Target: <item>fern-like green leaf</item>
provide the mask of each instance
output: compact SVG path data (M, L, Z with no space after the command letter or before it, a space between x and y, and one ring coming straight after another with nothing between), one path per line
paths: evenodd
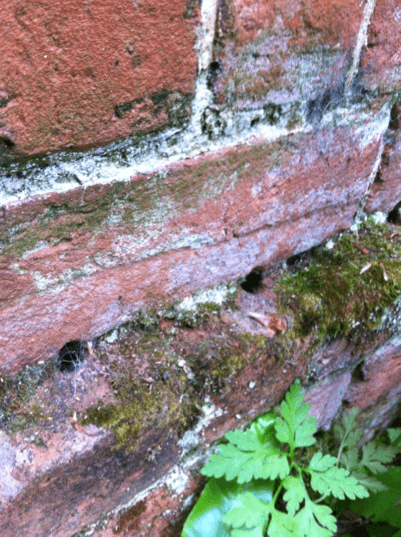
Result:
M233 444L237 446L241 450L254 452L255 448L257 437L254 430L250 429L244 431L237 429L226 434L225 437L227 439Z
M388 436L390 441L393 446L401 448L401 428L390 428L388 429L387 430Z
M275 423L276 436L279 441L289 444L291 453L297 447L304 447L312 445L317 441L312 437L316 431L317 418L313 417L309 417L308 414L310 407L308 403L302 404L303 396L301 392L301 388L299 383L294 383L290 388L286 395L284 400L281 405L281 413L284 420L278 417Z
M363 472L357 472L353 472L353 477L355 477L358 482L369 490L375 493L382 491L386 491L388 489L386 485L382 482L376 478L369 475Z
M333 496L343 500L345 495L351 499L360 498L364 498L369 496L367 489L362 485L345 469L336 467L336 459L331 456L327 455L323 457L322 453L316 453L311 460L309 468L307 469L311 476L311 487L315 490L324 495L332 494Z
M238 529L232 529L230 532L230 536L233 537L261 537L265 535L264 526L263 524L260 525L251 529L244 528Z
M269 505L263 502L250 492L247 492L238 498L237 504L239 504L228 512L223 518L223 522L231 527L238 528L245 527L249 529L259 526L266 520L269 510Z
M300 505L307 495L302 478L300 477L288 476L284 479L283 484L284 488L288 491L286 491L283 496L283 500L287 503L287 511L290 516L293 517L300 507Z
M357 427L356 418L359 412L359 407L355 407L348 413L343 415L341 423L336 424L334 428L334 432L337 439L341 442L343 446L348 447L356 447L363 434L363 430Z
M341 454L340 461L340 462L346 469L350 471L353 469L357 468L359 464L359 451L357 447L354 447L345 452L346 453Z
M377 445L373 440L366 445L363 446L362 451L362 458L360 463L368 469L374 474L383 473L387 471L387 468L384 464L392 462L393 458L397 452L396 448L392 446L388 446L380 444Z
M271 517L270 522L268 528L268 537L295 537L300 536L295 520L288 514L277 510L271 505Z
M315 504L307 497L305 501L305 505L296 515L294 519L297 526L298 536L309 537L328 537L333 535L337 528L336 525L336 520L332 513L332 511L328 506Z
M218 453L212 455L201 471L206 476L218 478L225 477L228 481L236 479L239 484L245 483L258 478L269 479L284 478L290 471L289 463L286 456L280 453L280 445L273 432L273 427L261 428L261 424L257 421L247 431L237 430L227 433L225 437L229 440L229 444L218 446Z
M324 455L320 452L315 453L310 462L310 467L316 471L326 471L336 466L337 462L336 458L328 454Z

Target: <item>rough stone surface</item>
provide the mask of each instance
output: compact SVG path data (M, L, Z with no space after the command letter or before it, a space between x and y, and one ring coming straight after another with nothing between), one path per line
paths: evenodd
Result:
M378 211L389 213L397 204L401 199L401 162L400 158L401 152L401 114L400 105L396 104L392 110L390 126L385 135L385 144L380 166L370 190L369 195L364 208L366 212L371 213Z
M376 403L377 400L385 394L391 393L394 389L398 390L400 383L401 368L400 339L396 339L382 347L367 359L362 369L363 375L363 381L355 381L349 388L345 396L351 405L358 405L362 409L366 408Z
M172 537L180 535L185 520L192 507L192 502L188 502L201 493L205 483L205 478L199 475L190 479L184 491L179 494L174 494L166 485L156 489L149 494L144 500L140 501L133 506L109 521L105 529L96 532L95 536L120 536L124 537L129 536L157 536ZM183 510L183 505L187 505L187 508Z
M198 472L226 431L247 426L257 415L275 409L296 378L323 431L352 406L359 406L358 422L366 441L391 424L400 411L400 353L395 248L400 229L390 224L372 239L373 228L365 227L363 213L388 212L400 201L400 168L399 41L400 7L395 0L120 0L37 0L13 0L3 5L0 38L0 230L0 536L180 536L183 522L206 483ZM281 275L314 275L314 252L331 265L330 282L340 277L341 286L329 288L336 307L315 295L297 294L281 303L287 292L274 286ZM339 259L329 255L344 240L332 235L355 224ZM56 358L60 348L78 344L74 365ZM353 279L362 295L352 291L339 294ZM316 313L322 303L327 304L330 321ZM331 238L326 246L295 256Z
M175 165L153 176L135 176L130 182L76 189L64 194L54 194L4 207L2 237L5 244L0 262L3 278L8 284L2 294L0 342L7 354L1 357L1 368L16 372L23 364L50 357L70 340L92 338L127 320L131 312L151 294L165 296L221 283L248 273L257 265L273 263L310 248L351 225L381 145L381 133L374 133L364 145L358 128L353 135L349 128L329 128L312 135L295 135L273 142L259 141ZM41 337L46 331L46 341Z
M341 406L343 398L350 384L352 377L351 372L344 372L344 373L311 391L305 396L304 400L310 404L310 414L317 418L317 427L325 431L330 429L333 420Z
M211 75L214 86L215 100L217 104L227 103L240 107L253 106L270 103L279 106L295 101L320 99L327 95L325 106L337 105L342 99L342 88L347 72L352 51L355 45L363 13L363 4L358 0L328 0L291 1L277 0L273 2L240 0L220 2L219 20L220 32L216 40L214 70ZM268 109L267 114L275 113L274 109ZM323 113L317 107L316 114Z
M400 90L400 75L401 53L400 31L401 19L401 6L399 0L376 0L373 14L370 21L367 46L363 49L361 61L361 68L362 80L367 88L388 92L396 91Z
M255 295L240 291L237 301L238 309L224 308L219 317L213 316L199 327L173 329L170 320L160 320L159 328L165 339L156 350L151 339L151 353L141 350L140 343L152 337L152 330L125 328L115 335L111 334L88 351L83 366L75 373L56 372L21 409L16 409L13 423L41 410L34 424L28 423L19 430L1 436L1 444L6 456L1 465L2 487L0 491L0 536L70 536L76 533L98 536L180 536L182 523L200 493L204 483L198 472L206 458L205 447L219 440L227 431L248 423L255 417L277 405L296 377L302 381L306 393L305 398L312 406L322 429L328 429L343 400L364 410L367 405L380 405L378 416L372 412L361 420L367 434L372 436L378 425L376 418L386 427L399 407L398 401L400 360L396 357L397 343L395 339L367 355L354 347L355 362L362 363L363 380L351 381L353 365L337 364L334 369L334 378L318 386L309 384L310 336L278 354L278 344L285 341L280 333L273 337L262 337L257 326L248 330L265 343L252 362L253 344L245 348L235 339L242 335L248 319L250 306L261 314L276 308L275 294L267 286ZM172 361L172 353L191 365L192 375L185 380L188 389L194 383L196 398L207 401L209 410L199 423L183 433L177 420L168 417L170 410L155 410L139 437L137 446L128 455L123 448L115 451L112 431L88 425L81 427L74 417L94 403L114 402L114 396L107 384L114 371L113 364L137 356L130 375L149 388L146 392L152 393L152 385L160 386L158 376L168 382L175 376L181 380L181 367L189 376L190 370ZM241 360L237 370L226 376L209 377L208 369L216 363L203 349L204 342L212 342L208 352L218 354L217 342L222 342L240 354ZM174 397L180 403L184 392L177 391ZM160 423L163 416L168 416L167 424Z
M195 51L195 28L198 10L189 8L186 1L150 0L146 2L103 0L99 2L82 2L78 0L43 0L34 3L22 0L8 2L2 6L2 20L6 21L0 34L0 159L6 160L15 155L29 155L69 148L79 148L103 144L133 134L154 131L168 125L181 124L189 118L197 67L197 59Z

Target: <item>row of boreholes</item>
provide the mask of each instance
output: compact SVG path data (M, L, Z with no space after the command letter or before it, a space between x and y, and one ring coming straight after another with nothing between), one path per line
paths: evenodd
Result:
M77 371L83 362L84 360L84 355L87 348L84 343L78 340L74 340L66 343L59 351L57 361L57 367L60 372L67 373L71 373ZM257 268L251 271L246 277L242 283L241 286L246 292L255 293L260 289L263 276L263 269Z
M57 367L60 372L70 373L78 370L84 359L84 355L86 348L85 344L78 340L73 340L64 345L59 352L57 362ZM264 270L260 267L256 267L248 274L240 284L243 290L249 293L257 293L261 288L264 275ZM388 222L396 224L396 223L400 223L400 203L388 214Z

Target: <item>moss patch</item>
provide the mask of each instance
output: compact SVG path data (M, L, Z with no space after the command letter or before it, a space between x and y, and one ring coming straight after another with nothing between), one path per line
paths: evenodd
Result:
M133 322L127 325L116 340L109 345L107 339L99 344L97 352L101 362L109 363L108 382L115 399L112 403L99 402L80 414L79 420L82 425L93 424L115 431L115 450L123 448L128 452L135 448L146 432L170 427L180 433L191 427L198 418L206 396L215 394L224 390L231 376L266 352L266 338L245 333L235 333L220 318L219 313L222 305L209 302L198 306L197 311L183 314L177 307L171 305L159 311L153 310L141 312ZM233 299L229 298L223 307L227 307ZM116 359L110 362L111 353Z
M306 336L314 331L319 343L326 337L339 337L350 334L355 329L372 331L379 328L386 309L391 307L400 295L400 234L386 225L376 224L371 217L362 223L358 232L349 231L334 237L330 245L332 248L321 246L308 253L290 259L290 273L281 278L277 286L283 307L290 309L295 320L293 328L288 334L293 337Z
M0 377L0 426L10 432L23 431L30 427L46 421L48 414L39 404L32 401L38 391L47 381L53 377L56 371L56 360L50 360L41 365L26 366L23 371L14 376L4 377Z

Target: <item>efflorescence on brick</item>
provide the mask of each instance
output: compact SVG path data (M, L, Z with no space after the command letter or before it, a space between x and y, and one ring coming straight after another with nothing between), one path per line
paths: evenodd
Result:
M399 225L400 88L398 80L400 7L395 0L272 1L227 0L124 2L118 5L110 0L91 5L72 0L36 5L11 1L3 12L10 35L4 34L0 90L0 423L5 457L0 472L5 481L0 493L8 518L0 517L1 533L12 535L178 535L183 518L203 486L192 476L207 458L213 444L228 431L275 407L295 378L300 378L320 420L324 442L331 443L331 423L344 405L358 405L366 439L391 422L399 405L398 323L400 307L398 227L365 219L366 213L382 212ZM259 287L246 286L246 276L258 276ZM65 363L59 353L73 350Z
M399 245L392 228L367 221L358 232L348 232L334 238L333 243L288 261L288 267L262 268L264 279L278 294L277 314L287 319L288 329L272 338L264 335L264 327L249 319L242 307L241 293L261 301L267 292L264 284L256 296L233 285L225 291L225 287L176 303L154 303L154 307L139 312L131 322L86 345L84 365L75 373L58 373L53 361L34 367L27 367L21 375L3 380L6 389L2 397L2 423L13 440L22 435L31 446L43 451L59 429L68 425L73 418L84 432L77 433L92 441L101 431L110 430L113 435L98 457L125 461L130 473L130 452L136 461L140 453L146 468L165 458L163 432L168 431L178 439L189 439L205 412L205 402L210 402L220 413L214 413L203 427L208 442L219 439L228 429L226 413L237 415L236 425L247 422L279 401L290 379L301 376L309 390L329 377L350 372L349 387L355 371L389 340L393 338L398 310L398 275L394 272ZM321 306L327 302L327 293L331 293L331 308L339 308L334 319L340 322L335 328L332 317L316 316ZM334 272L341 278L350 277L347 305L342 291L333 288ZM325 354L334 343L347 341L337 361L326 362ZM184 463L190 452L202 447L202 438L197 433L180 455ZM254 324L248 332L239 326L237 311ZM102 481L105 493L113 486L114 480L106 471ZM362 289L354 285L359 281L369 293L361 302ZM92 394L95 401L85 409L86 394ZM325 268L321 262L325 254L334 263ZM121 511L130 499L130 493L121 497ZM322 278L322 284L311 290L311 280ZM368 263L374 264L360 276L361 266ZM352 301L359 302L359 307L352 316ZM97 484L92 482L86 486L88 495ZM100 390L103 394L101 401L95 399ZM201 452L197 457L199 462L205 458ZM382 395L372 395L372 403ZM368 424L373 419L363 415ZM237 397L241 389L242 401Z

